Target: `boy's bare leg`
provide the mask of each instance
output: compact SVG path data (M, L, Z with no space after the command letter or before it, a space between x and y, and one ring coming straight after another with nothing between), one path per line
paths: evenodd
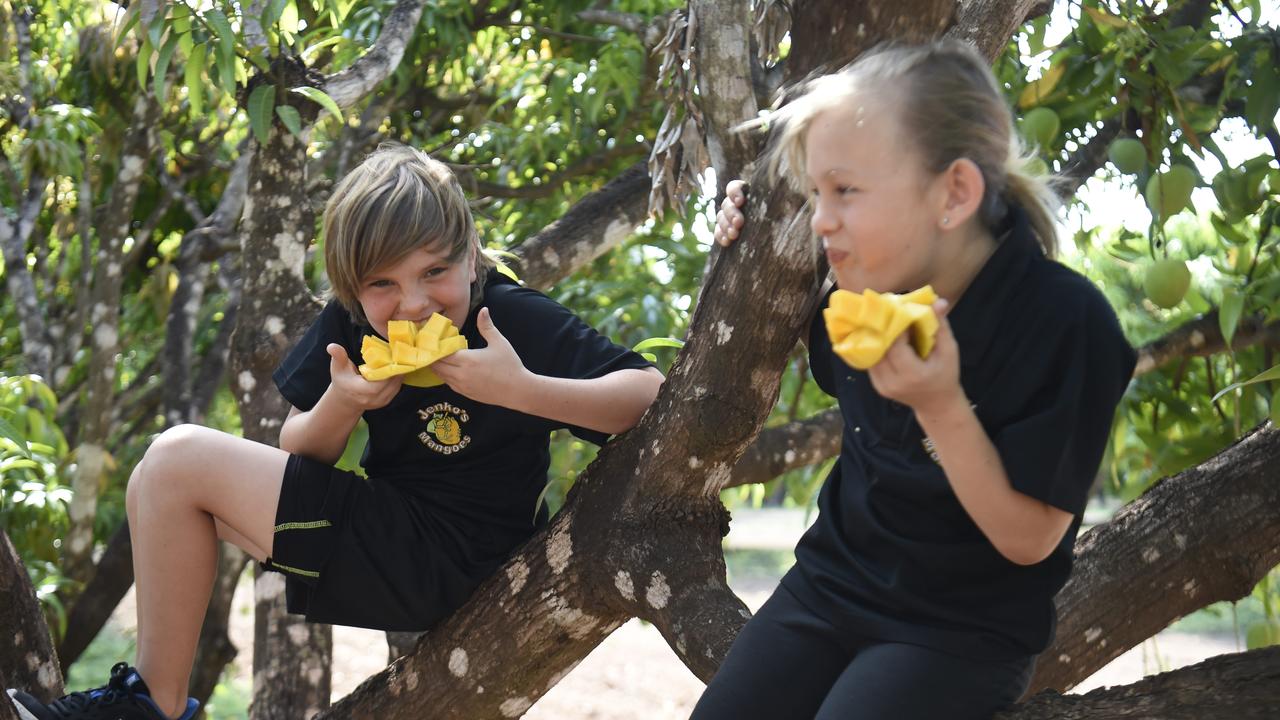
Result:
M187 424L167 430L153 443L131 477L126 499L132 538L138 618L137 666L161 711L175 717L185 708L189 678L198 638L214 580L219 533L261 561L270 552L277 504L288 454L275 448L202 427Z

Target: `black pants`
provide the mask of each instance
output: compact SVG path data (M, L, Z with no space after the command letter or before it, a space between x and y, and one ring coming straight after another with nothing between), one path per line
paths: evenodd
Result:
M989 662L956 656L916 645L849 638L800 603L786 588L780 586L735 640L726 659L697 704L691 720L783 720L787 719L848 720L980 720L1015 702L1028 686L1034 664L1034 656L1010 662Z

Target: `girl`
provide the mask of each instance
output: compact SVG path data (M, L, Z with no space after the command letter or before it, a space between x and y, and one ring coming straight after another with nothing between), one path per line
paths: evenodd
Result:
M1106 445L1113 414L1136 361L1105 298L1084 278L1051 259L1056 241L1051 196L1042 183L1023 173L1009 111L984 60L965 44L940 42L924 46L878 49L838 73L818 78L767 121L776 127L769 163L810 194L813 227L841 289L904 293L930 283L942 299L933 307L940 321L934 350L921 360L903 335L867 373L850 368L834 354L819 310L807 340L814 380L838 400L845 424L841 454L818 498L819 518L796 547L796 564L739 636L694 711L695 720L718 718L985 718L1018 699L1027 687L1036 655L1048 646L1055 628L1053 597L1066 580L1086 498ZM717 222L716 239L727 246L742 225L742 185L734 183Z
M603 338L563 307L497 273L482 251L462 189L448 168L418 150L383 146L339 183L325 211L325 260L334 296L273 376L292 408L280 431L280 450L203 427L178 426L158 436L133 474L126 493L138 597L138 668L117 664L106 687L65 697L47 706L12 690L21 717L28 720L193 718L198 706L185 691L214 574L217 539L228 540L285 577L288 608L312 621L403 631L425 631L452 611L546 520L545 508L534 518L535 504L547 477L550 432L562 427L598 444L632 427L655 397L663 376L643 358ZM471 347L430 365L446 385L428 388L402 385L400 377L370 383L357 372L363 336L372 332L386 339L389 320L424 321L437 311L457 325ZM333 468L359 418L368 421L369 439L363 463L370 480Z

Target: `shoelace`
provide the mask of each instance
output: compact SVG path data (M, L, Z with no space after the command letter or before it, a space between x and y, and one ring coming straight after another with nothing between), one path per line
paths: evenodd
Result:
M82 691L69 694L55 701L47 707L60 715L67 716L74 712L79 712L97 704L114 702L119 699L123 699L131 694L125 683L128 674L129 666L124 661L112 666L111 675L107 685L86 691Z

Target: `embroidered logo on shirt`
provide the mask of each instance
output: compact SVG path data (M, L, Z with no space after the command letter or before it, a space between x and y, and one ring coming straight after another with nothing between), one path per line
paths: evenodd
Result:
M419 418L427 422L426 430L418 435L419 440L429 448L444 455L451 455L464 449L470 444L471 437L462 433L462 424L468 422L470 418L466 411L446 402L441 402L418 411Z

